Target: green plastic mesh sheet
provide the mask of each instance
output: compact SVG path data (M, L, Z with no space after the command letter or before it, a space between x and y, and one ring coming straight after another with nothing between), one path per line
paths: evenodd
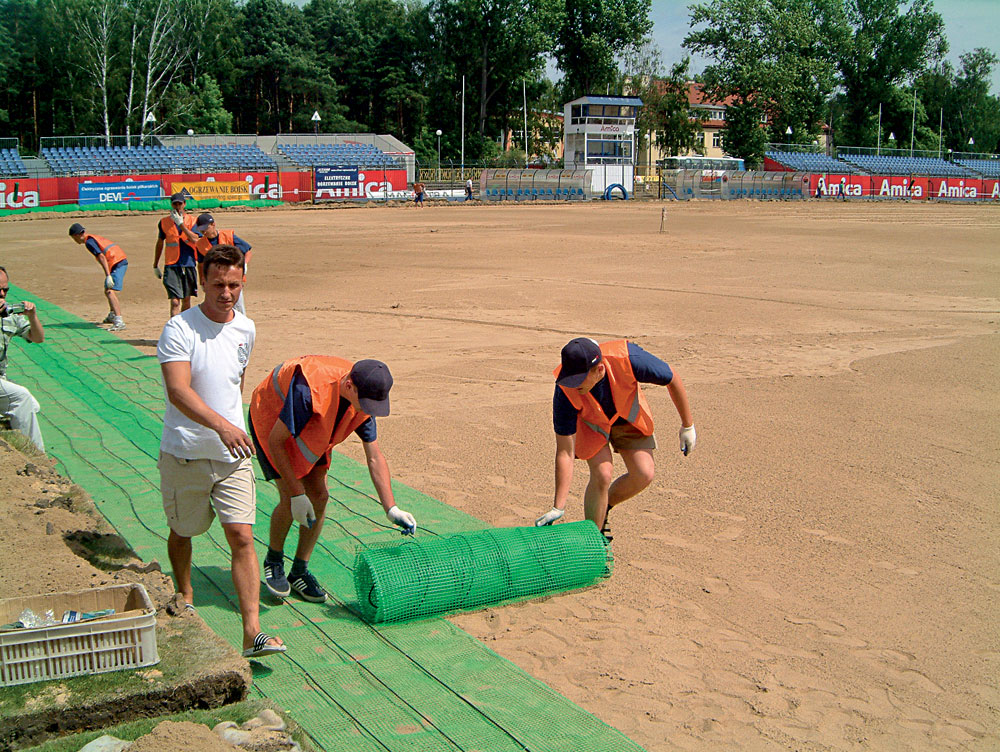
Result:
M402 543L375 545L358 551L354 567L355 590L362 619L372 623L405 621L434 615L452 613L519 601L590 586L611 575L613 560L609 543L592 521L581 521L554 526L487 529L425 539L410 539Z
M316 750L371 752L642 752L640 746L498 655L445 619L435 617L398 623L370 624L360 619L354 584L354 564L359 547L378 547L401 538L384 516L365 466L333 451L327 518L309 566L331 596L327 604L313 604L291 597L283 603L262 596L260 620L264 629L283 638L289 652L254 664L253 692L286 708L308 735ZM156 464L162 426L163 392L157 362L121 338L15 287L7 298L35 301L46 328L45 343L29 345L18 339L11 343L8 378L29 388L43 408L39 416L48 454L57 459L59 471L88 491L101 513L142 558L167 564L165 523ZM193 582L198 615L233 647L240 647L240 616L231 578L230 552L221 528L216 525L193 541ZM425 541L484 529L484 523L403 484L392 483L396 501L420 520L416 540ZM267 549L269 519L279 497L273 483L265 482L258 471L255 543L261 560ZM290 536L285 553L294 552L294 536Z

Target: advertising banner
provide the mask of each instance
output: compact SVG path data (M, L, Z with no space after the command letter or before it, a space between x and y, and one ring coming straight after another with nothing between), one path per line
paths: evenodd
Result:
M321 191L348 190L356 189L358 185L358 175L359 171L357 167L352 168L319 166L315 168L315 189L317 193Z
M42 190L38 179L26 179L11 178L0 181L0 210L5 209L35 208L42 205Z
M159 181L141 181L127 180L118 182L96 183L80 183L78 187L78 201L79 205L105 203L121 203L136 200L148 201L159 199L161 195L161 186Z
M250 200L251 196L250 185L247 181L180 181L171 183L170 194L185 190L196 200L209 199L232 200Z
M383 199L408 197L406 169L381 170L373 169L362 171L357 168L331 167L316 167L314 171L315 200L356 199Z

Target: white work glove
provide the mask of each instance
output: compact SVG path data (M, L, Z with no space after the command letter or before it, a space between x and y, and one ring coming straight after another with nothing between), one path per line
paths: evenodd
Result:
M154 266L153 268L154 274L157 279L162 279L162 273L158 267Z
M681 428L679 433L680 443L680 449L686 457L694 448L696 444L696 432L693 424L690 426Z
M114 282L113 278L110 274L107 275L104 283L105 289L109 290L114 287Z
M311 501L305 493L292 497L290 501L291 511L293 519L308 528L312 527L316 520L315 512Z
M170 214L171 219L175 225L179 228L183 226L184 221L183 217L180 213L173 209Z
M554 507L540 517L535 520L535 526L546 526L551 525L563 517L564 511Z
M403 528L403 534L412 535L415 533L416 525L416 521L413 515L398 508L398 506L392 506L386 513L387 518L394 524Z

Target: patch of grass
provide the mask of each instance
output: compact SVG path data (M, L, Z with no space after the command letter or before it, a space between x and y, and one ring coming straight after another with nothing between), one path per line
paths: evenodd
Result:
M268 701L259 699L251 699L242 702L211 710L194 710L162 717L141 719L100 730L87 732L52 740L32 748L27 752L76 752L87 743L106 734L128 741L133 741L151 732L154 727L163 721L190 722L202 724L211 728L223 721L232 721L240 725L257 715L265 708L271 708L284 717L284 712ZM292 736L306 752L315 752L304 733L286 717Z
M103 533L87 531L74 531L65 535L64 539L71 550L78 556L85 559L96 568L106 572L115 572L129 562L138 558L128 544L116 533Z
M0 430L0 439L4 440L10 447L29 458L41 458L46 456L24 434L19 431L10 429Z

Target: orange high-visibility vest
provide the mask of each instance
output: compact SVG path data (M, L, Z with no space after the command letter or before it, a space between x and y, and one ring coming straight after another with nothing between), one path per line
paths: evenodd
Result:
M179 231L170 216L160 219L160 227L164 235L165 243L165 251L164 262L165 266L176 264L180 258L180 249L179 245L181 240ZM183 224L189 229L194 227L196 220L189 214L185 214Z
M580 459L590 459L609 441L611 428L618 418L623 418L646 436L652 435L654 428L651 411L632 369L625 340L617 340L599 344L616 412L611 418L607 416L597 399L590 393L582 394L575 388L560 387L571 403L579 411L575 444L575 456ZM561 365L553 371L557 379L561 370Z
M104 254L108 265L110 271L115 265L121 261L126 260L126 254L117 243L97 235L88 233L83 236L85 244L89 239L94 239L97 243Z
M198 255L198 260L201 261L207 252L214 246L208 238L203 236L198 239L195 247ZM234 245L234 230L218 230L217 245Z
M368 415L351 407L346 410L339 423L335 424L341 396L339 387L341 378L350 372L353 363L342 358L313 355L291 359L277 366L253 391L250 407L250 416L260 444L270 462L274 465L268 437L281 411L296 368L300 368L309 386L312 400L313 415L298 436L289 437L284 445L297 478L302 478L335 446L343 441L367 419Z

